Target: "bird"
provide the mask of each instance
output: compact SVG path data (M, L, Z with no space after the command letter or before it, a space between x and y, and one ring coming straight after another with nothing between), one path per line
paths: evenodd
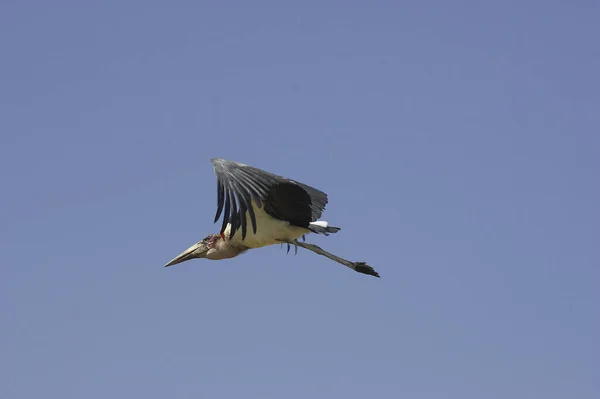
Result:
M184 251L164 266L169 267L192 259L201 258L212 260L221 260L235 257L253 249L279 244L287 244L287 252L294 245L296 255L299 247L326 257L357 272L379 278L379 273L365 262L353 262L342 258L326 251L314 244L306 243L306 234L327 235L338 232L341 228L331 226L320 218L328 202L327 194L315 188L292 179L274 174L249 165L221 158L212 158L211 161L217 182L217 210L214 220L215 224L223 215L220 233L210 234Z

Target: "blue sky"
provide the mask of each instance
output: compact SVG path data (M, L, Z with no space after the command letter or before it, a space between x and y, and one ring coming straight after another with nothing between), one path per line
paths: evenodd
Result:
M279 2L153 1L9 1L0 4L0 174L2 181L0 216L0 397L5 398L347 398L599 398L600 316L599 186L600 108L599 2L454 2ZM296 257L277 247L264 248L224 262L192 261L166 269L162 265L219 226L212 223L216 206L216 182L209 160L214 157L233 159L302 181L328 192L330 202L323 218L342 229L338 235L308 239L347 259L369 261L382 275L381 280L359 274L302 249Z

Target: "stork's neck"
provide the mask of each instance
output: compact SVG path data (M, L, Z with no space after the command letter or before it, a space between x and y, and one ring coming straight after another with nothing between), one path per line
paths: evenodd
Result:
M207 258L214 260L225 259L234 257L246 251L248 248L233 241L225 240L219 235L214 245L214 251L208 251Z
M231 223L228 223L223 233L221 233L221 239L228 243L228 244L240 247L244 247L241 236L242 234L241 230L237 231L233 238L231 238Z

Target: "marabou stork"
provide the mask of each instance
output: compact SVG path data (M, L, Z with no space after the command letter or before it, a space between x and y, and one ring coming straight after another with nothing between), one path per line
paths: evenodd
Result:
M211 162L217 179L218 205L214 222L216 223L223 213L223 219L220 234L211 234L189 248L165 265L170 266L195 258L203 258L217 260L235 257L252 248L258 248L275 244L287 244L289 253L290 245L301 247L327 257L360 273L379 277L378 273L370 266L364 262L351 262L330 253L313 244L297 241L309 233L328 235L340 230L319 219L328 201L327 195L321 191L294 180L273 174L251 166L223 159L213 158Z

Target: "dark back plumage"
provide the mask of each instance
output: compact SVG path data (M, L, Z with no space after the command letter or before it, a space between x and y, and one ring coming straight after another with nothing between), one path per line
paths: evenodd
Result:
M265 212L275 218L287 221L296 226L305 227L320 218L328 201L327 195L321 191L291 179L273 174L257 168L232 161L213 157L211 161L217 178L218 206L214 220L216 223L223 212L223 218L221 233L225 231L227 223L231 223L231 238L241 226L243 240L246 236L247 229L246 214L249 213L254 234L257 232L256 219L252 205L252 200L260 207L264 205Z

